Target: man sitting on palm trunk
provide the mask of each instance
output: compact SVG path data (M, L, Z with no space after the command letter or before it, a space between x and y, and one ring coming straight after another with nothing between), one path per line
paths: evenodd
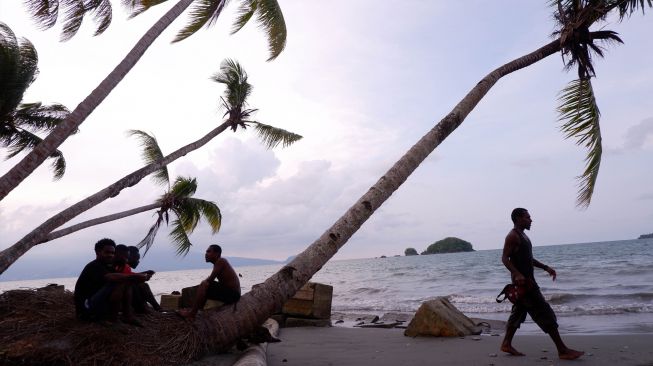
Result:
M185 318L193 320L199 309L202 309L208 299L220 301L226 304L236 303L240 299L241 293L240 282L237 274L227 260L221 257L222 250L219 245L213 244L208 247L205 254L206 263L213 263L213 269L210 275L204 280L198 286L194 301L191 309L182 309L178 313Z

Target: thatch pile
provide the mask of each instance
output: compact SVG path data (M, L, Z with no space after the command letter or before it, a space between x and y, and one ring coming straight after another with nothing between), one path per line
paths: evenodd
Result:
M80 321L75 318L73 294L60 288L47 288L32 290L13 290L0 294L0 364L5 365L136 365L140 366L159 365L175 365L184 364L197 359L209 351L209 346L202 342L202 336L194 326L173 314L152 313L138 317L145 327L140 328L123 324L110 326Z

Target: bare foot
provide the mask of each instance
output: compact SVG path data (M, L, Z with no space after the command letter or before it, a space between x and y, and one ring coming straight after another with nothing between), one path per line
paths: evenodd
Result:
M571 349L567 349L567 350L561 353L559 353L559 358L565 360L573 360L578 358L585 354L586 353L582 351L578 351Z
M189 320L194 320L195 316L195 314L189 309L180 309L182 310L178 310L176 313L183 318Z
M500 350L503 352L509 353L510 355L517 356L524 356L526 355L518 351L510 345L502 344Z

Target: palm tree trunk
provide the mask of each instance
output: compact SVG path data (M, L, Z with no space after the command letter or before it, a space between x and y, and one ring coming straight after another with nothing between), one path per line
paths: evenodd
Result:
M390 197L429 154L457 128L496 82L502 77L539 61L560 50L560 41L556 40L533 52L510 62L496 69L485 77L456 105L452 111L424 136L381 177L354 205L312 244L278 272L243 296L238 303L236 311L232 311L232 306L217 312L207 312L205 317L199 318L198 324L205 333L208 341L217 350L226 350L239 338L248 334L272 314L279 311L284 303L320 269L348 240L379 207Z
M5 197L39 166L78 128L93 111L109 94L135 65L160 34L191 4L194 0L181 0L151 27L113 71L81 102L69 116L52 131L49 135L10 170L0 178L0 201Z
M85 221L60 230L52 232L45 238L37 243L40 244L57 239L83 229L93 226L117 220L143 212L149 211L160 207L161 206L157 203L147 205L113 214L104 216L90 220Z
M226 121L200 139L179 149L168 155L158 162L150 164L135 171L117 181L103 189L56 214L42 224L10 247L0 252L0 275L22 255L34 246L42 242L54 230L80 214L109 198L117 196L124 188L130 187L136 184L146 176L160 169L175 160L199 148L207 143L216 136L228 128L232 124Z

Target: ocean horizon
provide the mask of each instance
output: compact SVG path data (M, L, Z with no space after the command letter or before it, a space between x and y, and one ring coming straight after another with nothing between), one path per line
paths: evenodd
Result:
M310 280L334 286L332 310L336 318L352 319L365 315L382 315L386 313L398 313L413 314L424 301L440 296L445 296L466 315L478 318L506 320L512 306L508 303L497 303L494 298L509 280L509 274L501 262L501 249L431 255L339 260L329 262ZM561 332L582 334L605 333L653 333L653 238L629 240L533 247L534 257L556 269L558 277L554 283L543 270L536 269L536 277L544 295L558 316ZM197 284L211 272L208 265L205 269L182 270L158 272L149 283L156 296ZM236 271L242 275L241 284L244 293L248 292L252 286L263 281L284 266L280 263L254 266L235 266ZM41 287L51 283L63 284L68 290L73 290L76 277L7 281L0 282L0 293L12 289ZM529 333L539 331L529 318L521 331Z

